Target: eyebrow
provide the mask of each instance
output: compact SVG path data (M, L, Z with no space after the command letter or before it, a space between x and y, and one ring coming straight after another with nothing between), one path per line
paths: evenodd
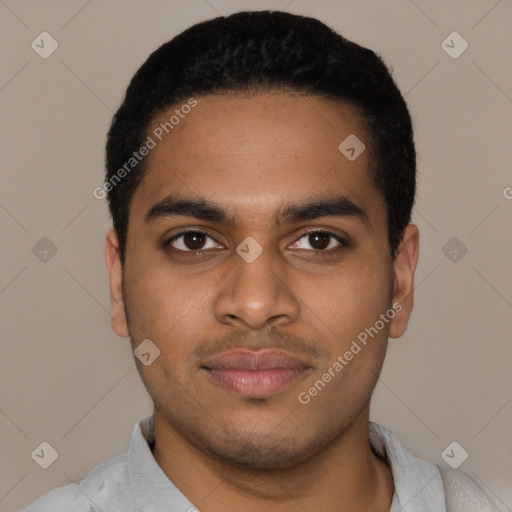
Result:
M367 212L361 207L357 205L345 196L339 196L334 198L318 199L305 203L285 205L278 214L276 218L276 224L296 223L301 221L312 220L323 217L350 217L360 222L367 227L369 226L369 218ZM158 219L181 216L191 217L201 220L222 223L232 227L236 227L236 219L231 216L219 205L202 198L190 198L174 195L169 195L151 207L144 218L144 223L149 224Z

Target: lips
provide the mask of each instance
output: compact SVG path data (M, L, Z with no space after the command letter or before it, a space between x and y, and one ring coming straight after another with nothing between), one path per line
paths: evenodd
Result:
M273 395L295 380L310 367L306 362L284 351L273 349L266 349L257 352L245 349L239 349L208 358L204 363L202 368L211 379L218 385L241 396L253 398L263 398Z

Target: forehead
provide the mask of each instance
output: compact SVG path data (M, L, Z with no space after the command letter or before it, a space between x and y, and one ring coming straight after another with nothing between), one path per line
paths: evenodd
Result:
M197 105L191 109L180 109L186 102L173 106L154 120L148 131L156 144L148 156L147 171L132 200L130 216L141 220L153 205L167 196L177 193L183 196L209 198L222 205L231 216L273 216L282 205L313 200L317 197L344 196L367 209L379 209L383 213L383 200L370 179L368 172L370 161L369 143L360 113L354 106L325 100L315 96L303 96L280 93L266 93L251 97L241 94L196 96ZM352 162L339 149L340 143L355 135L367 148ZM168 122L174 114L173 123Z

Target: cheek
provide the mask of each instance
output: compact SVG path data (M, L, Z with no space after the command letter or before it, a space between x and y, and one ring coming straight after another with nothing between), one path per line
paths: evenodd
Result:
M133 266L126 276L128 309L130 314L130 333L134 350L143 339L150 339L160 350L160 356L150 366L140 366L144 379L155 392L162 382L172 383L174 379L184 385L193 369L187 367L191 348L195 343L194 337L201 332L202 327L211 321L211 292L218 279L210 279L209 276L199 277L186 276L183 272L170 271L170 265L146 265Z
M145 262L144 264L134 265L126 275L126 292L131 321L131 328L144 336L149 337L161 338L175 330L182 329L189 319L202 315L209 283L199 277L189 278L177 269L171 270L170 264L152 263Z
M329 409L347 410L357 413L359 407L363 406L370 398L379 376L385 353L385 345L374 340L373 345L364 347L360 345L362 351L357 354L344 366L338 376L334 377L328 385L332 387L325 395L324 405Z
M329 374L324 380L329 380L329 390L323 394L324 405L329 409L346 407L355 409L369 398L378 378L385 356L391 316L386 314L389 308L389 271L382 263L366 264L355 265L335 279L331 280L328 294L332 306L326 310L329 316L328 323L335 336L331 335L331 357L323 371ZM383 313L385 321L380 318Z
M359 407L369 399L377 381L386 353L388 336L391 318L386 316L387 322L381 320L380 314L386 314L387 308L373 296L370 300L365 300L363 304L355 304L347 301L347 307L341 307L337 315L332 317L328 346L329 357L308 382L306 392L318 393L315 406L324 411L357 412Z
M335 337L338 345L353 339L366 328L374 325L380 314L385 312L389 306L389 270L381 263L368 263L368 259L355 257L339 267L336 271L324 276L315 276L314 280L307 279L297 293L305 305L305 313L311 316L320 329L329 339Z

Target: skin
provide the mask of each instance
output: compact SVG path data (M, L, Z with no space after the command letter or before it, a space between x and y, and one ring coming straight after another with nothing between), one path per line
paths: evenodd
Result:
M198 509L205 511L302 511L306 510L389 511L394 490L392 474L386 463L373 453L368 439L370 398L383 363L389 337L398 338L405 332L413 305L414 274L418 258L419 232L413 223L406 228L397 256L392 261L387 238L386 204L368 176L371 155L368 148L352 163L337 148L350 133L368 142L356 108L316 97L273 92L248 97L241 94L197 96L198 105L150 152L147 173L131 200L125 266L121 265L117 236L112 229L107 235L106 254L112 304L112 327L119 336L131 337L132 349L147 337L162 351L148 367L136 360L142 378L154 402L156 444L152 454L165 473ZM283 349L306 360L311 367L280 392L258 401L244 398L216 385L200 368L204 357L240 347L256 350L272 347ZM143 219L152 206L170 193L213 201L236 221L236 225L184 216L163 217L148 223ZM334 216L277 224L275 219L283 206L345 195L367 212L367 224L352 216ZM373 325L395 302L403 308L306 406L298 402L298 393L308 390L365 329ZM205 232L204 249L183 253L191 239L181 237L173 242L174 251L163 244L186 227ZM308 234L312 229L331 232L349 241L349 246L343 247L333 238L324 238L335 251L323 256ZM238 255L235 248L249 235L262 246L262 254L250 264ZM154 121L154 126L169 118L175 107Z

